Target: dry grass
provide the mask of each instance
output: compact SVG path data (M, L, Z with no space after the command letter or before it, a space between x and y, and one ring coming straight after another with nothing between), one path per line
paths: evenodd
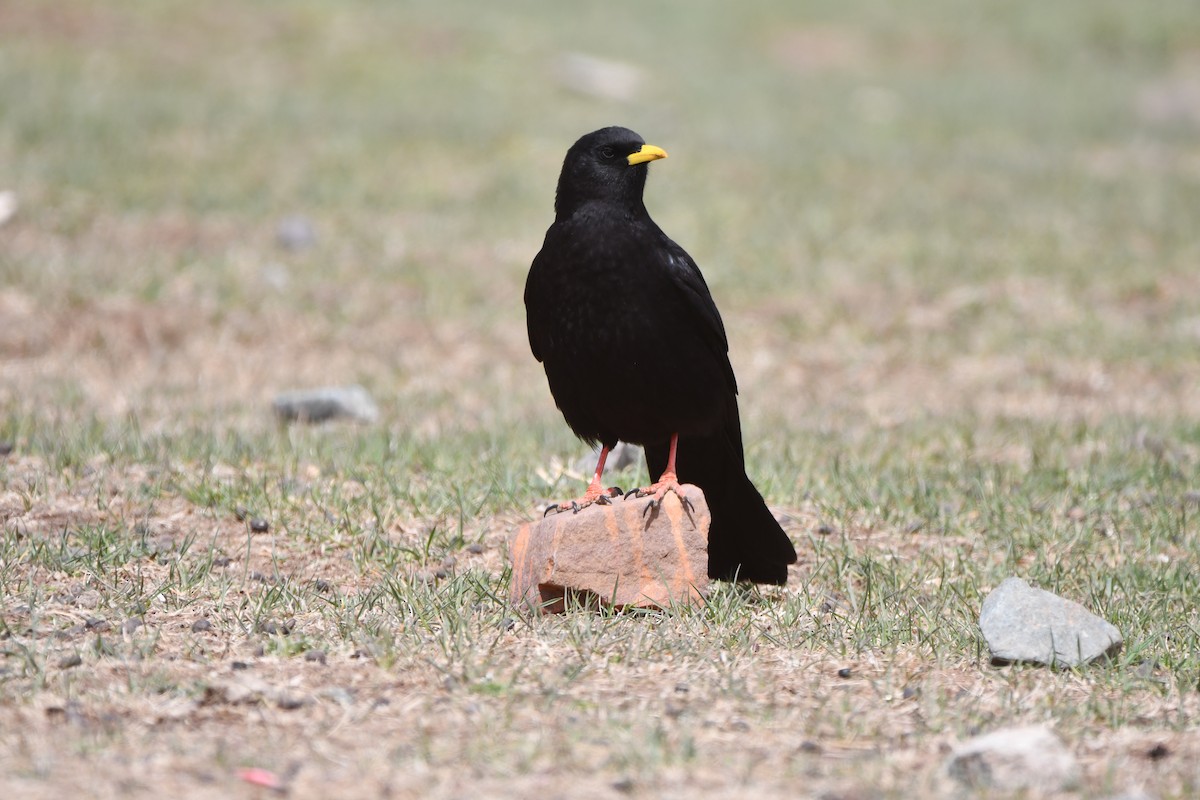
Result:
M268 768L289 796L896 797L955 795L940 766L959 740L1014 723L1049 723L1081 762L1084 779L1065 796L1192 797L1200 787L1200 592L1194 579L1200 403L1200 281L1197 277L1200 157L1190 105L1200 42L1194 11L1182 0L1137 14L1117 2L985 5L970 11L935 0L895 13L871 4L679 12L665 3L587 12L528 1L506 9L308 1L270 8L128 1L0 4L0 96L29 101L0 104L0 190L15 189L22 208L0 231L0 441L13 447L0 461L0 780L3 796L263 796L238 770ZM520 287L545 225L561 151L579 132L618 121L671 150L649 187L652 212L701 262L724 312L742 392L750 467L802 552L785 590L725 589L703 610L532 618L506 604L506 535L544 501L573 491L572 476L554 474L577 453L525 345ZM1127 648L1115 663L1072 672L990 667L975 623L982 596L1009 573L1086 603L1122 628ZM266 410L273 394L292 387L355 382L371 388L384 411L377 427L280 428ZM647 77L628 100L583 95L555 81L554 67L568 51L628 61ZM314 248L293 252L274 242L278 218L305 213L319 232ZM637 14L640 25L610 27L615 12Z

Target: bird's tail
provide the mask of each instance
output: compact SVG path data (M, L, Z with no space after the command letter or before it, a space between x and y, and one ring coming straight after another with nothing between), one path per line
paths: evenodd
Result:
M714 579L734 580L783 585L787 579L787 566L796 562L797 556L793 544L769 510L761 495L745 473L739 433L732 438L726 429L711 436L681 436L678 443L677 470L680 482L696 484L703 491L711 514L709 537L709 576ZM652 480L666 467L668 451L667 444L646 445L647 461Z

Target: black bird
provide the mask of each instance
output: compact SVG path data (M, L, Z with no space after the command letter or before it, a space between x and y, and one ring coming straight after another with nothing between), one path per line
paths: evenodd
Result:
M636 492L660 498L684 481L701 487L710 509L709 574L711 578L785 584L788 564L796 562L796 551L745 472L735 377L730 363L725 328L701 272L690 256L654 223L642 198L649 162L668 155L629 129L611 126L583 136L568 150L557 187L556 217L529 272L524 295L530 344L535 357L544 364L551 392L568 425L582 440L603 445L594 477L582 498L550 507L563 510L610 501L620 490L604 488L601 481L607 453L620 441L644 445L651 475L662 475L652 486Z

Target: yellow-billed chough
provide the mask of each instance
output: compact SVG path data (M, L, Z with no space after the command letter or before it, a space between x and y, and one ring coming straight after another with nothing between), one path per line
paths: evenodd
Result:
M745 472L735 377L730 363L725 328L701 272L690 256L654 223L642 202L649 162L667 155L626 128L608 127L583 136L568 150L557 187L554 222L530 268L525 290L528 332L533 355L543 363L552 394L571 429L582 439L603 445L594 477L582 498L553 507L564 510L607 501L620 490L604 488L601 482L606 455L619 440L644 445L651 475L662 475L652 486L637 491L660 498L682 481L700 486L710 508L709 573L712 578L781 584L787 581L787 565L796 562L796 551Z

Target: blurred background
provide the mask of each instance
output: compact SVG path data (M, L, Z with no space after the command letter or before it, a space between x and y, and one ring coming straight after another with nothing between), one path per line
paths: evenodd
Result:
M1014 447L1011 422L1182 431L1194 441L1200 389L1200 17L1192 1L915 2L596 3L274 2L0 2L0 430L8 440L51 435L58 425L88 424L139 434L200 430L271 432L270 399L281 390L360 382L376 397L387 431L429 439L472 432L529 441L522 458L575 448L526 346L521 296L526 270L551 219L554 185L565 150L580 134L608 124L628 125L672 156L653 167L646 202L658 222L700 262L727 321L751 446L768 458L793 440L850 442L889 429L958 428L993 441L996 458Z

